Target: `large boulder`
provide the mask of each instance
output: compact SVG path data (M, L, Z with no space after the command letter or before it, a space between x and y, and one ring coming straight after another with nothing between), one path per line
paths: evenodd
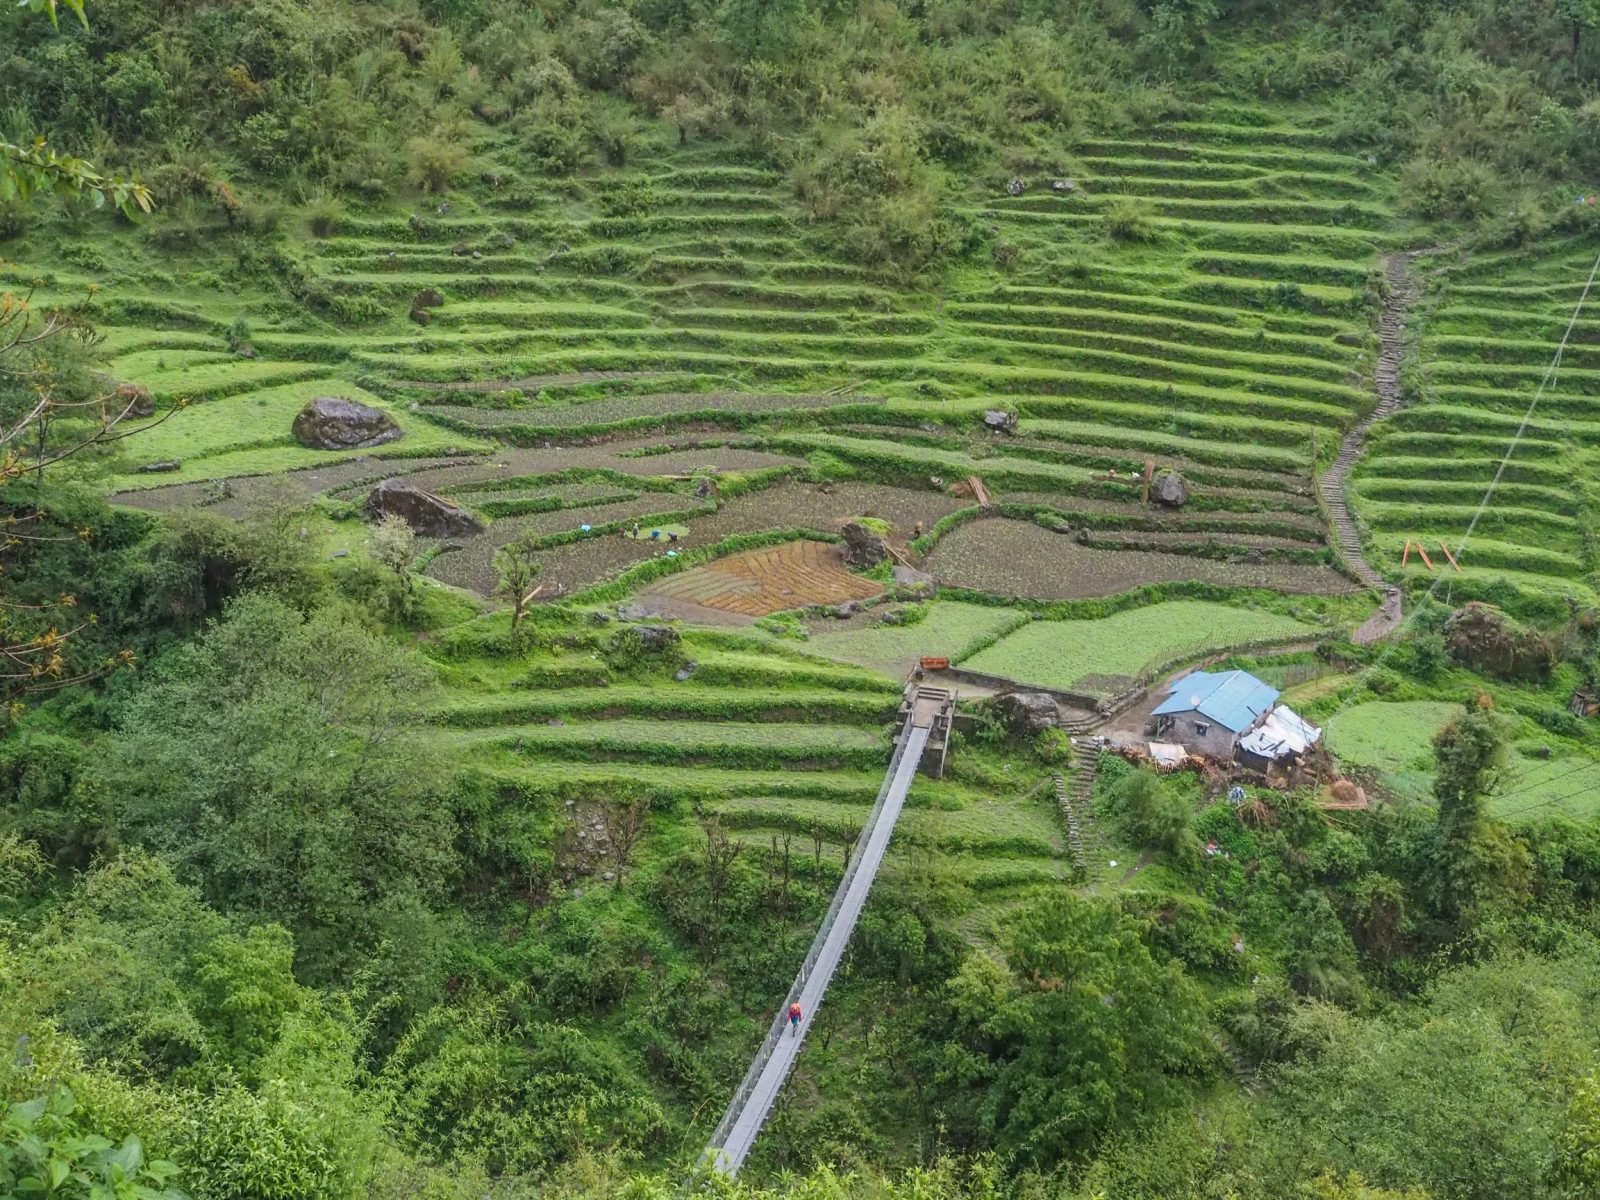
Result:
M1018 418L1015 413L1002 409L984 410L982 418L984 426L992 431L1007 434L1015 433L1018 427Z
M844 557L849 566L860 569L871 568L888 557L887 545L883 536L860 522L851 521L845 523L839 530L844 543Z
M440 292L435 289L429 288L418 292L413 298L409 314L410 319L421 325L427 325L432 319L431 309L441 306L444 302L444 298Z
M1443 630L1447 652L1458 662L1484 673L1510 679L1541 679L1548 675L1556 660L1555 648L1550 638L1538 631L1525 629L1500 610L1488 604L1472 602L1457 610L1446 620Z
M937 589L936 581L932 575L905 565L896 565L893 569L893 581L897 595L905 599L924 599L932 597Z
M1161 473L1153 480L1152 495L1157 502L1169 507L1176 508L1182 507L1189 498L1189 489L1182 475L1175 471L1168 470Z
M1030 737L1059 725L1059 714L1054 696L1041 692L1007 692L995 696L992 702L1003 723L1013 735Z
M154 415L156 408L156 402L153 395L147 388L131 383L123 383L116 388L112 403L133 418L142 418Z
M367 499L367 512L375 519L390 515L399 516L419 534L438 538L474 535L483 531L484 524L468 511L403 479L387 479L373 488Z
M293 419L292 433L301 444L314 449L339 450L374 447L398 439L402 432L390 415L382 410L339 396L323 396L310 400Z

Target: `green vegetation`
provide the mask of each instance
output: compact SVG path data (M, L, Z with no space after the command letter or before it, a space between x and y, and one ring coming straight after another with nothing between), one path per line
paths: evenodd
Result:
M1172 601L1130 610L1092 621L1050 621L1027 624L961 662L964 667L1049 687L1070 688L1087 676L1139 676L1147 666L1162 667L1185 655L1199 656L1207 651L1242 647L1247 643L1316 638L1320 631L1293 618L1200 601Z
M1427 299L1430 309L1407 409L1388 421L1358 472L1355 498L1380 562L1397 572L1406 539L1422 539L1437 572L1447 572L1453 595L1504 603L1547 614L1559 613L1567 601L1594 603L1591 475L1595 442L1586 399L1594 370L1589 351L1575 343L1547 383L1510 459L1500 466L1556 351L1596 252L1592 237L1574 230L1546 241L1457 263L1436 280ZM1465 549L1456 543L1498 471L1500 480ZM1419 584L1429 572L1414 551L1405 573ZM1438 547L1445 541L1457 552L1462 572L1453 572ZM1574 343L1584 340L1587 316L1574 329Z
M1460 711L1458 705L1433 701L1389 702L1378 701L1356 705L1338 714L1326 727L1330 746L1346 762L1390 772L1402 772L1432 766L1431 742L1434 734Z
M165 8L34 0L0 11L0 1071L0 1193L145 1200L678 1197L849 865L883 778L902 679L919 656L1104 698L1202 655L1259 672L1329 733L1311 778L1154 771L966 697L943 778L914 780L886 862L786 1091L729 1199L1569 1200L1599 1187L1600 734L1585 707L1600 691L1593 391L1600 369L1587 309L1545 383L1594 259L1600 9L1574 2L1281 6L1194 2L830 4L736 0ZM1380 314L1401 261L1420 290L1401 336L1400 407L1370 431L1349 494L1370 562L1405 586L1410 625L1376 644L1347 642L1377 602L1330 549L1325 477L1342 436L1371 412L1396 340ZM315 396L356 399L396 421L400 439L341 451L302 446L290 426ZM1455 545L1471 523L1460 571L1399 563L1406 541ZM369 490L390 477L413 486L405 516L370 518ZM1464 598L1501 604L1515 621L1445 624ZM1370 804L1325 806L1332 771L1365 787ZM1098 727L1140 736L1137 706Z
M825 627L810 638L810 647L817 653L870 668L898 679L904 678L922 656L942 656L958 662L979 645L1000 637L1026 620L1025 616L1005 609L948 601L939 601L927 606L926 614L913 623L889 619L897 610L869 619L870 625L831 632Z

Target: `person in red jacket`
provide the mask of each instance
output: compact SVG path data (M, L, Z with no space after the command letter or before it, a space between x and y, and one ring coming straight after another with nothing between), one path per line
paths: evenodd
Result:
M799 1002L794 1002L789 1006L788 1013L789 1021L792 1033L797 1034L799 1025L802 1018L802 1010Z

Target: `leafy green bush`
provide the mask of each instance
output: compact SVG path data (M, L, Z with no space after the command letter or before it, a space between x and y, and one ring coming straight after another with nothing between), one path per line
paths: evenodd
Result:
M59 1083L44 1094L11 1106L0 1121L0 1189L8 1196L47 1196L55 1200L182 1200L185 1194L172 1185L183 1180L174 1163L146 1157L141 1139L130 1134L118 1145L98 1131L87 1119L70 1088Z
M667 625L644 625L628 624L619 629L608 640L603 649L605 660L613 670L624 674L648 668L661 669L669 665L675 668L682 660L681 639L678 631Z
M408 178L413 185L426 192L440 192L449 188L455 177L467 169L469 157L459 141L440 133L413 137L407 144L408 162Z
M907 108L884 105L860 127L837 128L822 133L807 155L797 161L791 174L796 193L815 218L827 222L843 249L862 262L911 274L937 255L949 234L938 202L938 174L925 158L925 126Z
M1174 793L1153 770L1137 769L1118 781L1105 792L1102 804L1105 816L1117 829L1120 835L1132 844L1157 850L1169 856L1178 857L1195 849L1197 842L1190 826L1191 811L1188 804Z
M894 626L914 626L926 620L931 606L925 602L900 605L885 613L882 619L883 624Z
M1483 162L1465 158L1440 159L1425 157L1412 160L1402 169L1402 179L1412 207L1422 217L1464 220L1480 217L1498 205L1499 187L1491 169Z
M307 206L305 211L307 226L314 237L325 238L332 236L336 231L344 215L344 207L336 198L323 195Z
M1151 204L1142 198L1130 196L1117 196L1107 205L1102 218L1104 230L1108 236L1119 241L1149 241L1155 236L1154 213Z

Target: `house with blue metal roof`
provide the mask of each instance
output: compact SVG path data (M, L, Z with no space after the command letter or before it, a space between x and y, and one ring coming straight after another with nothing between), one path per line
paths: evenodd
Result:
M1280 692L1243 670L1224 672L1194 671L1172 683L1167 698L1152 711L1154 737L1180 744L1192 752L1231 761L1241 738L1255 728L1273 709Z

